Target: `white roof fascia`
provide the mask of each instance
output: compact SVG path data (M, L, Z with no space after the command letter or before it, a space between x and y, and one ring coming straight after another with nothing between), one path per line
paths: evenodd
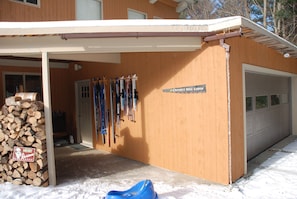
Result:
M42 35L63 34L76 33L119 32L210 32L224 29L234 27L239 27L241 24L241 17L229 17L227 18L214 19L206 20L173 20L169 19L165 20L160 19L156 20L152 19L142 20L97 20L75 21L60 21L38 22L0 22L0 35L21 35Z

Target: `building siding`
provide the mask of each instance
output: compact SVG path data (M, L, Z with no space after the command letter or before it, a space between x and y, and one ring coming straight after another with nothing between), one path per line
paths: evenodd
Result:
M0 21L50 21L75 20L75 0L40 0L40 7L34 6L8 0L0 0ZM178 14L175 12L175 8L171 7L164 3L158 2L154 4L150 4L148 0L103 0L103 19L127 19L127 10L128 8L145 13L146 13L149 19L156 17L167 19L178 18Z

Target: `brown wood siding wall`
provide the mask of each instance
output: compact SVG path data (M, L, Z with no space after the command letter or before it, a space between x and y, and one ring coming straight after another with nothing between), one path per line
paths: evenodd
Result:
M243 101L243 96L242 71L242 64L244 63L287 72L293 73L297 74L297 58L292 58L286 59L279 53L273 50L255 42L251 40L241 37L243 38L237 38L229 39L225 42L232 46L231 47L230 63L231 93L231 129L232 173L232 180L234 181L241 177L244 173L244 128Z
M10 0L0 0L0 21L38 21L71 20L75 20L75 0L40 0L40 7L30 5L12 1ZM127 9L130 8L142 12L147 13L148 18L151 19L155 16L163 18L178 18L178 14L175 12L175 8L167 5L167 4L158 2L154 4L150 4L148 0L103 0L103 19L127 19Z
M228 184L228 146L226 92L225 53L222 47L207 45L208 47L193 53L130 53L122 54L122 61L121 65L92 63L81 63L84 68L80 71L70 71L73 81L105 76L107 79L136 73L139 79L137 85L139 96L138 109L136 115L136 124L124 117L125 121L121 123L121 129L117 131L118 137L116 144L111 143L110 148L107 144L103 145L99 134L99 140L94 143L96 148L106 150L116 154L154 165L200 177L211 181ZM191 94L163 93L162 89L195 85L206 84L207 93ZM72 111L76 104L72 104Z
M43 21L66 20L71 20L75 19L75 0L40 0L40 7L30 5L12 1L8 0L0 0L0 21Z
M103 1L103 6L104 10L103 11L104 19L127 19L128 17L128 8L134 10L145 13L146 14L148 19L152 19L155 17L159 17L165 19L176 19L178 18L178 14L176 12L174 7L166 6L168 5L158 2L154 4L150 4L148 0L115 0L109 1L111 0Z

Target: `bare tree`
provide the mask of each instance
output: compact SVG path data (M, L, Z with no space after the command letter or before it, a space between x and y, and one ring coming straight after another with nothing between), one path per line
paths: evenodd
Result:
M250 18L250 10L248 2L248 0L225 0L222 6L222 7L217 10L218 15L221 16L227 17L228 16L243 16L247 18Z
M194 4L189 4L188 8L182 12L182 18L199 19L208 19L224 17L231 16L243 16L250 19L268 29L269 30L294 43L297 44L297 0L194 0Z
M217 17L214 13L214 4L209 0L196 0L195 3L191 4L188 5L187 9L186 9L182 12L182 16L183 18L200 19L208 19L217 18Z

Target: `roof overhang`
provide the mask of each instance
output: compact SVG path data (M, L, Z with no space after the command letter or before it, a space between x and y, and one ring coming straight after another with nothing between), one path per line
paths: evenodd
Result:
M116 63L120 63L120 53L127 52L175 52L194 51L201 48L202 44L211 37L216 38L222 38L230 36L237 36L241 35L255 40L256 42L261 43L281 53L288 53L293 57L297 57L297 46L270 32L262 27L247 19L242 17L229 17L209 20L118 20L66 21L44 22L0 22L0 56L40 57L42 52L48 52L51 59L103 62Z

